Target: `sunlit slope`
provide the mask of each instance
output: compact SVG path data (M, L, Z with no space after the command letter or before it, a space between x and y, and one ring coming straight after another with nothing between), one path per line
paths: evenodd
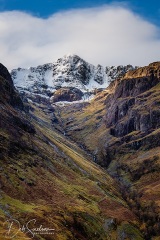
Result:
M60 130L59 124L69 138L77 142L77 144L92 156L92 160L106 168L108 173L118 180L121 186L122 195L128 203L133 211L141 221L141 227L146 239L156 239L159 234L159 220L160 206L159 202L160 196L160 179L159 175L160 169L160 78L159 74L160 70L160 64L157 62L143 68L128 72L125 77L114 82L104 91L98 93L94 99L88 103L80 103L69 105L62 107L57 107L57 117L59 121L56 128Z
M36 235L34 239L106 239L109 235L113 240L122 234L131 235L136 239L143 239L138 229L139 224L137 219L120 195L117 183L100 167L91 161L90 157L73 142L69 140L63 135L55 131L50 125L48 116L35 107L34 111L30 115L22 114L5 103L1 109L1 118L3 121L1 131L1 156L0 181L1 185L0 214L0 235L2 240L7 227L3 223L9 218L17 219L20 223L25 225L31 219L36 219L36 225L41 225L55 229L54 235ZM25 234L20 231L16 236L19 239L26 234L32 240L32 233ZM34 112L34 120L32 117Z

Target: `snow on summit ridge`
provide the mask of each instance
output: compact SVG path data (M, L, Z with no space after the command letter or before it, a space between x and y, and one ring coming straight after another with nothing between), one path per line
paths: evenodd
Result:
M97 88L106 88L110 82L126 73L126 72L134 68L130 65L125 66L121 66L103 67L100 65L95 66L87 62L78 56L74 54L68 54L63 57L52 63L36 66L38 67L31 67L27 69L20 68L11 70L11 75L13 80L16 87L19 91L28 91L32 93L45 94L49 92L53 92L60 88L67 87L72 87L80 89L83 93L92 91Z

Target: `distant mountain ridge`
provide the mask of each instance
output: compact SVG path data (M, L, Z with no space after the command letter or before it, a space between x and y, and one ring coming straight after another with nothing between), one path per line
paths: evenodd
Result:
M135 68L131 65L123 66L119 66L103 67L100 65L95 66L88 63L77 55L66 55L62 58L59 58L56 62L52 63L41 65L37 67L31 67L27 69L20 68L11 70L11 75L15 86L20 92L24 91L28 91L32 93L37 94L44 95L42 97L51 96L53 92L60 88L71 87L77 88L84 93L92 92L96 89L108 87L109 83L114 80L123 76L127 72Z

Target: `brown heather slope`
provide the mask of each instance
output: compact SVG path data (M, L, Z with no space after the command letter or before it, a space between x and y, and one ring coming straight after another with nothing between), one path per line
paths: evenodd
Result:
M141 221L141 229L146 239L159 239L160 233L160 160L160 62L155 62L146 67L140 68L129 72L122 78L112 82L106 90L98 94L90 103L74 104L61 107L57 107L57 112L56 116L58 119L57 129L60 123L65 134L77 143L82 148L91 155L94 161L106 168L109 173L121 183L121 190L124 198L128 203L131 209Z
M0 98L1 102L0 107L0 170L0 240L5 239L13 239L20 240L24 237L29 237L26 239L45 240L83 240L132 239L139 240L144 239L141 235L139 228L140 222L121 196L118 185L115 180L107 174L107 172L96 164L92 162L90 157L72 141L54 129L56 120L52 118L54 109L43 111L44 106L33 104L29 106L24 105L15 90L6 68L1 65L0 72ZM52 235L43 232L33 235L33 228L41 227L55 229ZM13 225L11 231L7 230L7 220L13 220ZM29 223L30 232L26 228L26 224L33 219L37 221ZM24 229L18 229L24 225ZM51 111L50 115L47 111Z

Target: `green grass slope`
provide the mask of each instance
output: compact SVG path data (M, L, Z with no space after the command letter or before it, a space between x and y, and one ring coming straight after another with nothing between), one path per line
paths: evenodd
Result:
M90 156L77 146L77 144L55 130L51 124L49 115L44 113L41 109L33 105L31 113L27 113L14 108L7 103L2 103L0 110L1 127L0 134L0 148L1 152L0 159L0 239L17 239L21 240L24 236L29 239L42 240L70 240L91 239L95 240L118 239L143 239L139 229L139 222L136 216L131 211L119 192L118 184L108 175L106 171L96 164L92 162ZM51 234L44 232L34 232L34 228L45 228L55 229ZM26 225L29 224L29 231ZM13 220L13 225L10 224Z
M92 161L96 162L106 169L108 173L114 177L118 181L121 186L121 192L124 198L128 203L133 213L137 216L141 223L140 228L146 239L159 239L160 231L160 140L160 78L159 74L160 70L160 64L159 62L148 65L150 66L142 68L127 73L125 77L112 83L107 89L100 93L98 93L94 99L88 103L74 104L56 108L56 116L58 119L57 129L64 132L69 138L73 140L92 157Z

